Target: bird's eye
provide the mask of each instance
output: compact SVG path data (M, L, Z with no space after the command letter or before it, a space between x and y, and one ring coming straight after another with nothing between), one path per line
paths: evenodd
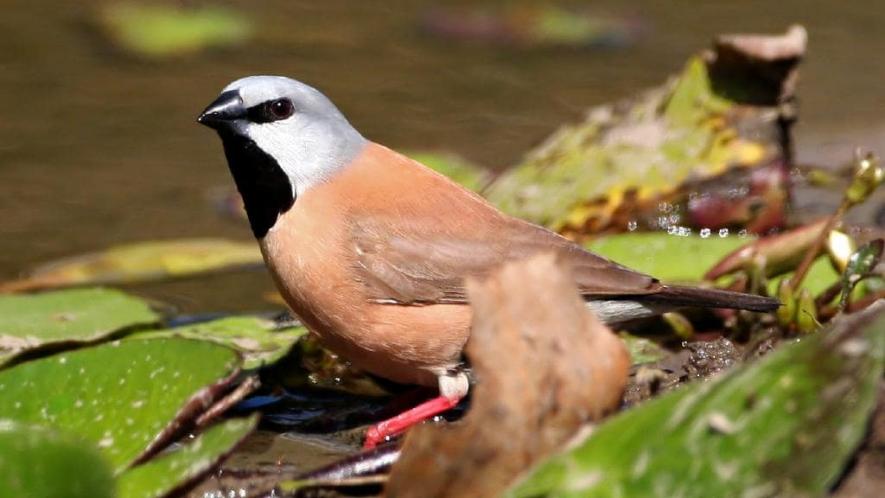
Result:
M284 98L268 101L251 107L247 109L247 119L254 123L268 123L285 119L291 116L295 111L294 106L291 100Z
M294 107L291 101L287 99L279 99L268 103L268 109L269 113L273 120L280 120L285 119L292 115L294 111Z

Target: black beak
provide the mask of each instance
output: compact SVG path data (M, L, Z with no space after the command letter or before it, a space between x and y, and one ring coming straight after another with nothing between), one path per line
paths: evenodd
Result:
M199 123L214 129L219 129L228 126L232 121L246 117L246 109L240 96L238 91L233 90L224 92L203 111L197 119Z

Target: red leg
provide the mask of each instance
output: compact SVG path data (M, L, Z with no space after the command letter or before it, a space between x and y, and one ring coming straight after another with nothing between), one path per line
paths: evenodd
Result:
M396 416L373 425L367 430L363 448L370 449L385 441L388 437L400 434L410 427L434 416L449 410L456 406L461 399L457 397L438 396L404 412Z

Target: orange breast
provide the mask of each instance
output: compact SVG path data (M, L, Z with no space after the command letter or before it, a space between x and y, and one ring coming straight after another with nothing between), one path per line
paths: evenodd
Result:
M431 209L427 200L438 187L439 178L410 163L405 157L371 143L357 160L328 181L311 188L296 200L293 208L283 215L260 243L264 257L281 293L294 312L325 345L363 369L398 382L435 386L437 376L456 364L469 334L470 309L463 305L404 306L370 303L364 285L355 278L356 249L350 237L350 218L355 213L362 215L378 213L379 218L393 219L418 215L410 210Z

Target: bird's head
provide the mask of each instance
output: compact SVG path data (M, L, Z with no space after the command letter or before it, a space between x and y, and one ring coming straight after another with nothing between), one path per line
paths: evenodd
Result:
M199 116L198 122L216 130L222 140L230 169L243 198L255 235L260 238L273 226L278 215L291 208L296 198L314 185L326 180L339 169L350 163L365 146L366 141L327 97L317 90L293 79L277 76L251 76L231 82Z

